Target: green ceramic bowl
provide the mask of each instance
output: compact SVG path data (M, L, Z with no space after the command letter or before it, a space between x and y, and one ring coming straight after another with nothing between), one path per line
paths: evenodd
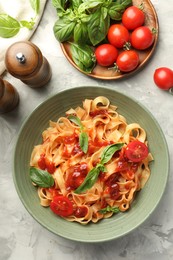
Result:
M14 158L14 172L13 176L16 189L22 202L30 214L42 225L50 231L60 236L71 240L91 243L107 241L123 236L133 230L145 221L152 213L158 204L164 192L167 181L169 169L169 154L165 138L160 127L157 122L151 114L145 107L135 100L123 94L108 88L96 87L89 87L79 87L63 91L51 97L36 108L28 118L21 129L18 138L15 149ZM108 219L102 220L96 224L90 224L83 226L77 223L73 223L66 221L52 213L50 209L40 206L36 188L31 183L29 175L29 165L30 157L33 147L41 141L41 132L48 127L49 120L55 120L64 115L65 111L72 107L74 108L79 105L82 105L82 101L86 98L93 98L100 95L105 96L115 105L118 106L118 112L126 117L128 123L133 122L139 123L146 131L150 150L155 160L151 164L151 175L145 187L137 195L129 211L125 213L116 214Z

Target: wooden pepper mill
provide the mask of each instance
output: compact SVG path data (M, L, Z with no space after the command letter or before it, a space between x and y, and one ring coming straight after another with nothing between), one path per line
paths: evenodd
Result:
M0 78L0 114L7 113L5 112L10 112L12 110L18 105L19 99L19 95L16 89L7 81Z
M51 69L49 64L47 60L42 54L39 48L34 44L28 41L20 41L11 45L7 50L5 56L5 62L6 68L11 75L19 79L26 84L34 88L42 87L43 86L50 80L51 76Z

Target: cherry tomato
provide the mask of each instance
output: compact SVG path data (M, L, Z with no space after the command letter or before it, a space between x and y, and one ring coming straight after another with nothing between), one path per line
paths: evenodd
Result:
M51 202L50 205L50 209L56 214L60 216L65 217L70 216L73 212L73 205L72 203L67 197L63 196L55 196Z
M130 142L127 146L125 152L126 157L131 161L134 162L139 162L146 158L148 155L148 147L143 143L137 140Z
M45 155L46 154L41 154L39 160L38 161L38 165L41 170L45 170L46 168Z
M131 45L136 49L140 50L144 50L148 48L153 44L154 40L154 35L152 31L146 26L140 26L133 31L131 35Z
M95 56L98 64L102 66L109 66L113 64L116 60L118 55L118 51L113 45L109 44L103 44L99 46L98 46L95 51Z
M157 69L156 68L154 75L154 81L156 85L160 88L164 90L167 90L173 87L173 71L170 69L166 67L161 67Z
M125 11L122 16L122 22L125 27L129 30L133 30L143 25L145 20L145 15L143 11L139 8L135 6L132 6L128 7Z
M126 51L124 51L120 53L117 59L116 64L119 70L123 72L129 72L133 70L138 66L139 62L139 56L136 51L130 50Z
M115 24L111 25L108 31L107 37L109 42L114 46L117 48L122 48L128 41L129 43L130 38L130 34L126 27L122 26L124 25L118 24Z

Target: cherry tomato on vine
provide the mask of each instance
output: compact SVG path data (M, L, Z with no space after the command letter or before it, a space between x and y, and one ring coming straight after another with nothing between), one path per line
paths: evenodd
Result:
M133 30L143 25L145 20L145 15L143 11L139 8L135 6L132 6L128 7L125 11L122 16L122 22L125 27L129 30Z
M118 55L118 51L113 45L109 44L103 44L99 46L98 46L95 51L95 56L98 64L102 66L109 66L113 64L116 60Z
M154 40L154 33L146 26L140 26L133 31L131 35L131 45L136 49L140 50L144 50L148 48L153 44Z
M164 90L168 90L173 87L173 71L170 69L166 67L161 67L157 69L156 69L154 73L154 81L156 85L160 88Z
M130 38L130 34L126 27L120 24L115 24L111 25L108 31L107 37L109 42L111 43L109 44L111 44L117 48L122 48L128 41L129 43Z
M133 70L138 66L139 62L139 56L137 52L133 50L128 50L121 52L118 56L116 63L117 66L120 71L125 72L129 72Z
M139 162L146 158L148 155L148 147L143 143L137 140L135 140L131 142L127 145L125 152L126 157L131 161L134 162Z
M67 197L63 196L59 195L61 196L55 196L51 202L50 205L50 209L56 214L60 216L65 217L70 216L73 212L73 205L72 203Z

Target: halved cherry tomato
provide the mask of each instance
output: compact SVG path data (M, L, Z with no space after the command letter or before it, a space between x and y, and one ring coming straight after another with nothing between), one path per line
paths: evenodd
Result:
M113 64L116 60L118 55L118 51L113 45L109 44L103 44L99 46L98 46L95 51L95 56L98 64L102 66L109 66Z
M73 205L72 203L67 197L63 196L55 196L50 204L50 209L56 214L60 216L65 217L72 215L73 211Z
M144 50L148 48L153 44L154 40L154 33L146 26L140 26L133 31L131 35L131 45L136 49L140 50Z
M145 20L145 15L143 11L139 8L135 6L131 6L127 8L124 12L122 16L122 22L125 27L129 30L133 30L143 25Z
M143 143L137 140L130 142L127 146L125 152L126 157L131 161L134 162L139 162L146 158L148 155L148 147Z
M161 67L157 69L156 69L154 73L154 81L156 85L160 88L164 90L167 90L173 87L173 71L170 69L166 67Z
M114 46L117 48L122 48L128 41L129 43L130 38L130 34L126 27L122 26L124 25L118 24L115 24L111 25L108 31L107 37L109 42Z
M120 71L125 72L129 72L133 70L138 66L139 62L139 56L137 52L133 50L128 50L121 52L118 57L116 63L117 66Z

